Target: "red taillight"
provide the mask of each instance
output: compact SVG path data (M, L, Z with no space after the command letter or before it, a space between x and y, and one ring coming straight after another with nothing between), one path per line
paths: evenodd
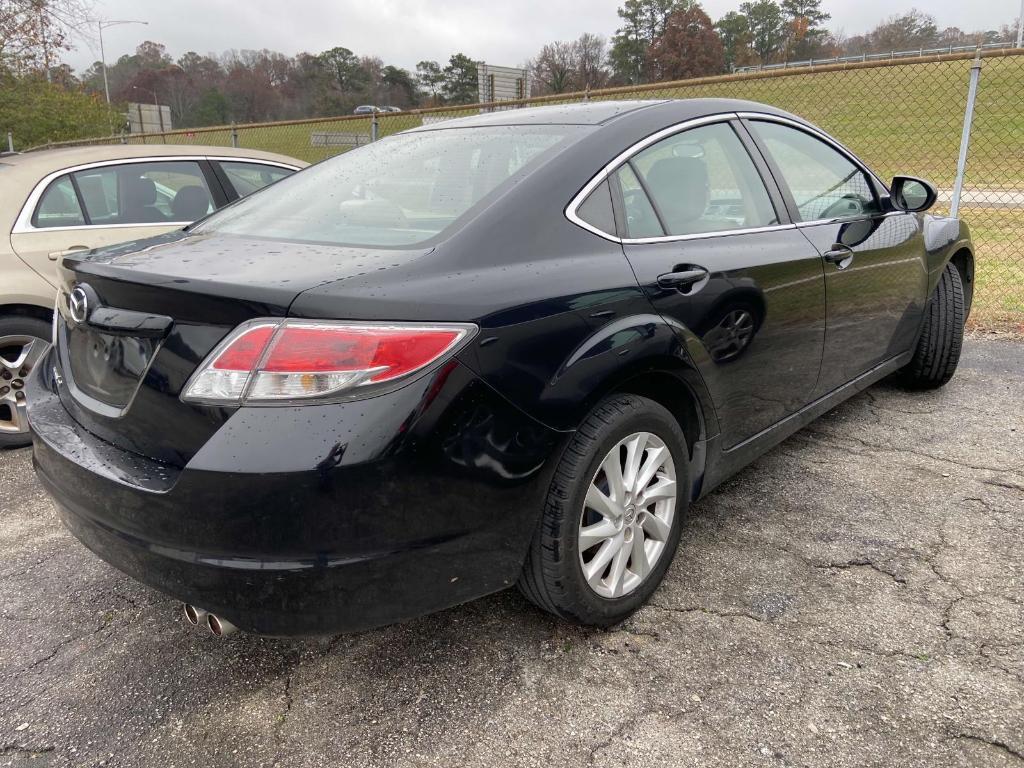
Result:
M275 340L271 352L260 370L278 372L331 372L378 369L384 369L369 380L376 383L397 378L422 367L442 354L464 334L462 329L419 330L410 328L378 329L370 327L297 327L285 326Z
M356 388L393 382L428 367L454 350L474 327L469 325L369 324L288 320L284 321L258 321L244 325L235 331L194 375L185 389L183 399L210 402L280 401L331 395Z
M252 328L236 338L231 344L220 353L213 362L212 367L217 370L250 372L258 364L262 354L274 333L277 329L277 325L261 325Z

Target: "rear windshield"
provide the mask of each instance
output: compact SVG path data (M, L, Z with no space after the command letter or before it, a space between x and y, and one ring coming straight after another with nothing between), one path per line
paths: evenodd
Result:
M559 125L523 126L519 125L445 129L395 135L320 163L275 184L215 214L197 226L194 231L335 244L393 247L419 245L444 232L487 196L582 135L586 127Z

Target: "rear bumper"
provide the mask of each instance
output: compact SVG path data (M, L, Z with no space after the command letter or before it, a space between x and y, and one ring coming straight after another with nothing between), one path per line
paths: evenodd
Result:
M291 408L240 408L183 469L172 467L117 448L86 431L72 419L46 380L51 364L39 365L28 392L36 471L71 532L104 560L143 583L222 616L246 631L274 635L318 634L365 629L436 611L514 584L539 514L552 462L564 436L535 423L457 364L391 394L361 402Z

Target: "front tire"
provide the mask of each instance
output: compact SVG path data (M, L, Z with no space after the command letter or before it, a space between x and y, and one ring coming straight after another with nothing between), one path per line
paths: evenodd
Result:
M636 395L618 395L603 400L588 415L571 440L557 468L519 582L519 589L536 605L556 615L581 624L609 626L625 619L647 601L662 581L677 548L689 493L689 465L686 439L675 417L659 403Z
M26 414L24 389L26 378L41 358L49 344L50 326L39 318L17 315L0 317L0 449L24 447L31 443Z
M947 263L927 306L923 327L911 361L899 373L899 379L905 386L915 389L931 389L941 387L951 379L957 367L961 351L966 312L963 286L959 271L953 263Z

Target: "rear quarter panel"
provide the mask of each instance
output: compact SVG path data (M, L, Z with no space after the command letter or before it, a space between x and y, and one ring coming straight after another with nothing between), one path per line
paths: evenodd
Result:
M36 306L48 310L53 310L56 293L55 287L56 275L54 274L52 283L30 267L13 252L0 250L0 311L3 306L16 304Z

